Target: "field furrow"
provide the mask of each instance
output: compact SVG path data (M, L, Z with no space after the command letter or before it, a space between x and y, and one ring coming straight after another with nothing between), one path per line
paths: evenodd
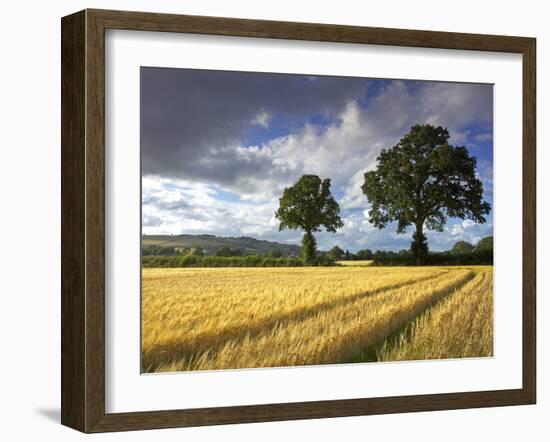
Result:
M493 293L492 270L488 269L478 273L475 278L450 297L435 306L417 319L413 324L396 339L387 343L378 353L378 359L384 361L461 358L468 357L488 357L493 355Z

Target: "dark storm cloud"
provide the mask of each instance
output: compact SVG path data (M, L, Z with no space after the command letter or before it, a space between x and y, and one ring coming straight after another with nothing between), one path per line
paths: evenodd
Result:
M260 173L269 171L270 163L253 157L244 162L230 146L237 145L256 117L263 113L283 115L287 118L302 118L314 114L323 114L329 117L337 116L349 101L359 99L365 94L368 81L364 79L345 79L334 77L314 77L298 75L156 68L141 68L141 141L143 175L151 174L167 177L194 178L231 185L239 176L245 176L249 172Z

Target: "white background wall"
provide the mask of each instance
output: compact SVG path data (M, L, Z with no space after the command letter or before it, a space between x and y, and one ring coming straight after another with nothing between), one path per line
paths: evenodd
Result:
M549 440L550 388L548 384L550 327L544 316L550 305L545 295L550 291L550 279L543 269L548 267L550 236L543 226L550 221L549 202L543 193L549 186L550 155L543 149L550 144L550 129L545 125L550 119L550 72L550 15L542 1L488 2L473 1L449 2L422 0L366 3L348 0L333 2L282 0L269 2L238 0L225 1L207 0L172 1L56 0L45 2L21 0L2 4L0 34L0 239L0 417L0 434L4 440L43 439L60 441L84 439L83 435L59 425L60 385L60 17L86 7L345 24L533 36L538 38L538 167L539 180L538 233L539 284L538 289L539 405L531 406L288 422L111 434L91 436L96 440L210 440L278 440L282 438L328 440L351 438L416 441L509 440Z

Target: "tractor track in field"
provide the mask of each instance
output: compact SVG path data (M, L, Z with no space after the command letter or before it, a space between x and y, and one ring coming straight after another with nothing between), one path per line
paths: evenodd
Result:
M355 293L345 297L323 302L310 307L302 307L292 311L278 315L265 321L246 326L241 325L219 329L212 333L205 333L195 336L191 336L187 342L179 340L155 346L142 353L142 365L145 372L153 372L157 366L170 360L188 359L206 351L213 356L229 342L237 342L253 338L270 333L276 329L288 327L292 323L302 321L338 307L349 305L364 297L369 297L424 282L441 278L447 275L449 271L444 271L438 274L392 284L371 290Z

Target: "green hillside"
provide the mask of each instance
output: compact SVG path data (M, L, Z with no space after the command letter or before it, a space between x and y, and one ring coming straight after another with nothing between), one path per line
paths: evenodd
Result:
M300 251L300 247L296 245L285 244L246 237L220 237L212 235L142 235L142 246L153 246L183 248L202 248L208 254L214 254L220 249L224 247L228 247L232 249L239 249L245 254L267 253L274 250L280 251L284 256L298 256Z

